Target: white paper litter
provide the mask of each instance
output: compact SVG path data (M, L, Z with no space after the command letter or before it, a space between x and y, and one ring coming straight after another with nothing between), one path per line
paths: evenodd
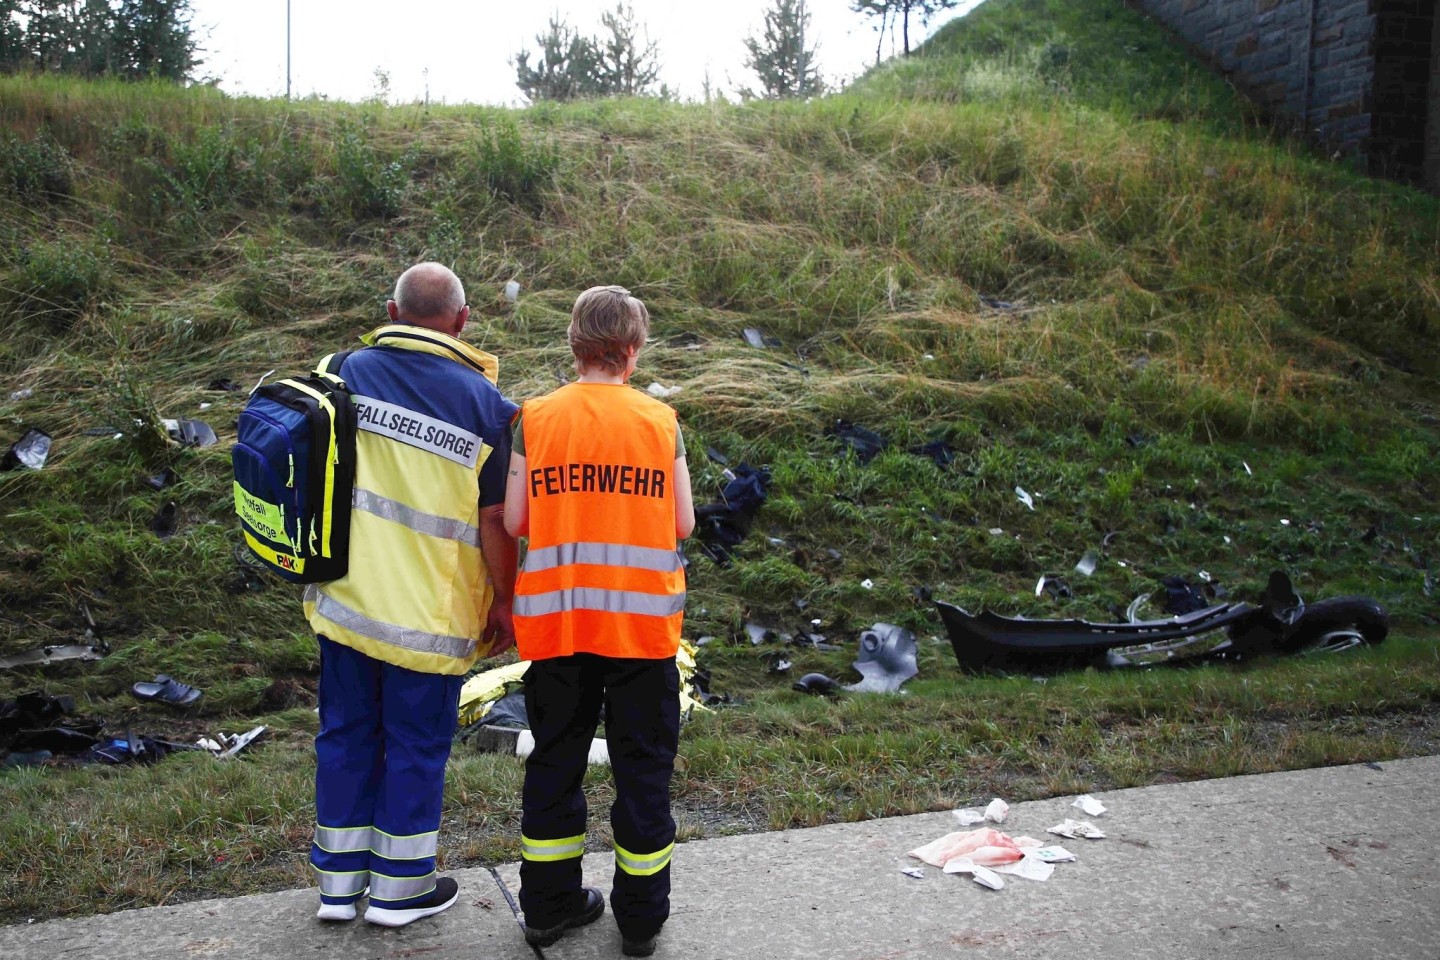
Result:
M1087 550L1075 567L1075 570L1083 575L1088 577L1093 575L1097 567L1098 561L1098 554L1093 550Z
M1019 500L1027 506L1031 511L1035 510L1034 502L1030 494L1021 487L1017 485L1015 488L1015 492Z
M1076 856L1061 846L1049 846L1029 851L1029 855L1048 863L1065 862L1072 862L1076 861Z
M860 585L866 590L872 589L874 585L872 579L866 578L868 579L863 580Z
M1247 474L1253 476L1253 471L1248 463L1242 460L1242 464Z
M666 387L657 382L652 382L647 389L648 394L658 399L664 399L675 395L682 391L682 386Z
M1003 800L999 798L995 798L986 806L983 817L996 823L1002 823L1005 819L1009 809L1008 804Z
M943 869L946 874L963 873L970 873L974 881L992 890L1002 890L1005 884L999 875L992 870L978 865L968 858L956 858L946 863Z
M504 295L507 301L513 303L517 301L520 290L520 284L514 280L509 280L504 287Z
M1085 821L1079 821L1068 819L1058 825L1048 828L1047 832L1071 839L1083 838L1090 839L1103 839L1106 835L1097 827Z
M984 812L973 809L958 809L951 811L962 826L969 826L985 821L985 816Z
M1081 810L1088 816L1095 817L1103 815L1107 808L1099 801L1091 795L1081 795L1070 805Z
M917 867L906 867L900 869L900 872L905 875L917 879L924 879L924 873L922 869Z
M1018 876L1025 879L1039 881L1047 881L1055 871L1052 863L1028 855L1018 861L993 868L994 872L1010 875Z

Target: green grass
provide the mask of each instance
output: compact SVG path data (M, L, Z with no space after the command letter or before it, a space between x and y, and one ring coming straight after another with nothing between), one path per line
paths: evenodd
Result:
M383 301L401 269L422 257L453 264L476 311L466 339L502 357L501 386L517 400L548 391L570 366L562 335L574 295L594 283L625 283L650 305L654 329L636 383L676 385L699 500L714 499L724 480L704 448L773 470L773 491L735 562L723 569L691 552L687 636L715 635L700 662L745 703L687 727L677 801L688 837L940 808L1003 790L1010 799L1200 776L1433 752L1436 599L1424 589L1440 544L1435 463L1440 450L1440 199L1362 177L1268 131L1233 94L1117 1L991 0L905 62L881 66L845 92L809 103L694 104L615 100L525 109L284 103L157 86L0 77L0 447L35 425L56 438L46 469L0 474L0 655L97 635L114 648L106 661L0 674L0 698L37 688L76 695L83 712L157 736L274 723L275 739L228 768L184 756L147 769L0 772L5 861L19 864L0 897L0 919L68 914L302 883L315 658L294 588L253 578L236 560L227 445L244 395L206 389L217 378L250 386L270 369L299 370L383 321ZM1210 574L1237 599L1256 599L1271 569L1287 570L1305 598L1370 594L1392 611L1394 642L1355 657L1170 674L981 680L958 675L919 587L973 610L1108 619L1164 576ZM845 673L857 631L880 620L922 636L922 671L909 696L826 703L792 695L737 638L748 618L793 631L810 622L851 649L794 667ZM514 858L519 767L498 757L459 756L451 768L446 856L462 864ZM132 702L129 685L163 671L206 690L195 718ZM841 417L882 432L891 448L863 467L825 433ZM185 415L213 423L223 445L185 452L165 443L158 421ZM906 450L945 438L957 459L944 470ZM161 541L148 524L169 500L182 516L178 535ZM1040 575L1065 575L1076 595L1063 601L1033 595ZM1087 549L1103 552L1093 578L1072 571ZM182 482L158 492L145 479L167 466ZM746 346L747 326L779 339L778 349ZM514 308L500 294L510 278L523 286Z

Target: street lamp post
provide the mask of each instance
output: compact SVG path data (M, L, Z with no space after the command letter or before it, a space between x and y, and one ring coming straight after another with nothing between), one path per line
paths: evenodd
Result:
M291 0L286 0L286 78L287 82L286 91L286 98L288 102L291 98Z

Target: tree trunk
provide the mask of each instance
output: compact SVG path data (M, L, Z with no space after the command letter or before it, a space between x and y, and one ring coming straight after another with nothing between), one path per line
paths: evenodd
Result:
M902 33L903 43L903 51L906 58L910 55L909 37L908 30L911 4L910 0L904 0L902 5L903 15Z

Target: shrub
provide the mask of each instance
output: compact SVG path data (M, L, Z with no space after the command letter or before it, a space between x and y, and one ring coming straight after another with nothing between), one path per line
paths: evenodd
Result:
M335 159L335 181L329 194L328 205L332 213L347 215L356 219L387 219L399 214L410 182L409 169L414 159L408 155L387 161L375 147L363 130L352 125L345 125L338 132Z
M13 266L7 283L11 306L23 319L55 332L65 331L109 285L111 278L110 262L86 247L63 244L36 243L25 249Z
M536 210L541 206L541 191L551 183L559 165L559 150L550 141L526 143L514 121L508 118L496 124L483 126L474 146L474 151L470 160L474 177L493 195L512 203Z
M69 199L73 192L73 164L66 149L47 134L43 133L33 140L25 141L8 134L0 141L0 187L23 201L37 202Z

